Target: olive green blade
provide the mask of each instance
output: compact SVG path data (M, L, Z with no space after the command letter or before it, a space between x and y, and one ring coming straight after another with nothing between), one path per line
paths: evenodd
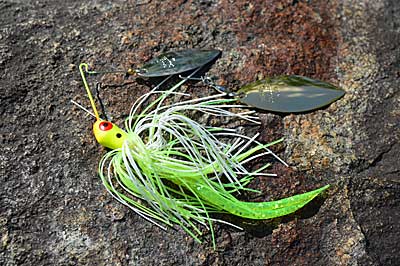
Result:
M173 75L196 69L205 65L209 63L220 55L222 51L216 50L202 50L188 49L190 50L176 51L164 53L155 58L154 58L147 62L140 68L137 71L138 75L144 77L159 77Z
M292 75L294 76L283 76L272 78L270 78L249 84L243 87L237 92L237 96L242 103L261 109L275 112L286 113L292 113L305 112L321 108L335 101L344 95L345 92L331 84L321 81L305 77Z

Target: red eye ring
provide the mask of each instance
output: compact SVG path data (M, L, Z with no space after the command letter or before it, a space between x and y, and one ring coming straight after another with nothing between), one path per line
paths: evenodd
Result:
M111 122L106 121L102 121L101 123L100 121L99 128L99 129L103 131L107 131L111 129L112 129L113 126Z

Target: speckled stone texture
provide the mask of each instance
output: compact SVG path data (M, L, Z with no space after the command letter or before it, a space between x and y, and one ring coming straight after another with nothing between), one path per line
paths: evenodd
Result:
M0 141L0 265L326 265L400 265L400 192L399 171L400 103L399 99L400 55L400 2L395 0L291 1L287 0L227 1L111 1L95 0L83 1L59 0L37 1L0 0ZM87 62L95 69L124 69L141 63L162 52L187 48L215 48L223 51L222 56L210 70L209 75L218 77L218 82L234 91L242 85L264 77L285 74L298 74L331 82L343 88L347 93L342 99L326 108L306 114L281 116L260 111L261 127L246 128L250 133L261 132L260 140L266 142L284 136L285 142L272 148L290 164L289 168L276 163L271 170L280 176L276 178L257 178L250 186L263 192L258 198L251 194L240 195L243 200L262 201L276 199L313 189L325 184L332 184L332 188L323 196L296 214L271 221L255 222L225 217L246 228L241 231L222 225L216 225L217 250L212 249L210 234L204 229L203 244L197 243L178 228L164 231L147 222L119 204L108 195L97 176L97 164L105 150L95 142L91 132L92 119L70 103L71 98L88 106L77 68L80 62ZM120 75L106 75L97 79L107 84L124 86L109 86L101 95L114 122L122 124L133 101L149 89L148 85ZM206 95L215 92L199 84L181 87L183 91ZM209 123L220 123L209 119Z

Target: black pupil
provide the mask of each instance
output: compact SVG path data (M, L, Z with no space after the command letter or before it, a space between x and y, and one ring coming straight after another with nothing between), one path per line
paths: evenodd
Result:
M117 133L116 136L117 138L121 138L123 136L119 133Z
M103 127L107 128L108 127L108 123L106 122L104 122L103 125Z

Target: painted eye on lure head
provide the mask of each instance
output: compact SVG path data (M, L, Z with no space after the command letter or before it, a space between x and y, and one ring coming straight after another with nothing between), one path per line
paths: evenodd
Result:
M267 202L246 202L238 200L235 195L243 191L255 191L244 187L258 176L276 176L263 171L271 164L266 164L255 170L248 170L247 163L257 158L272 156L278 161L286 165L281 159L268 148L283 139L267 144L262 144L256 140L259 134L251 137L241 134L235 129L205 126L190 118L188 114L193 112L221 118L235 118L258 124L258 117L253 115L255 111L231 112L245 106L232 104L236 99L224 99L225 93L201 98L191 99L166 105L166 98L174 96L189 96L176 90L194 75L198 69L167 91L159 91L157 87L137 99L126 121L126 132L120 129L110 122L100 119L84 75L88 65L80 64L80 72L97 120L94 125L94 133L99 143L113 150L104 155L99 165L99 175L105 187L113 197L147 220L160 227L177 225L199 242L200 226L204 226L210 230L214 249L215 243L213 222L220 222L239 228L225 221L213 218L212 213L227 213L241 217L260 220L274 218L290 214L300 209L329 187L328 185L312 191L279 200ZM154 95L160 95L157 99L146 106L142 106ZM143 111L138 112L142 107Z

